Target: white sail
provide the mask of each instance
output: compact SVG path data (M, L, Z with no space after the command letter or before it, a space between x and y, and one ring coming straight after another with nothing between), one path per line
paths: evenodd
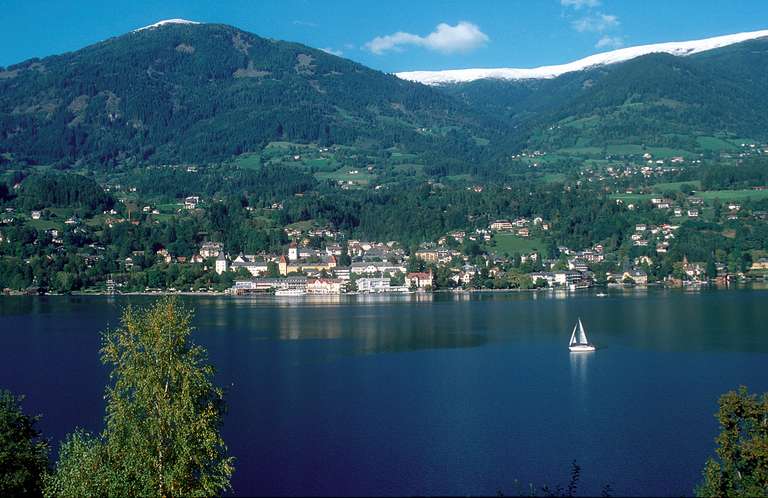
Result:
M589 343L586 332L580 319L579 319L572 332L569 345L569 350L574 353L592 352L596 350L595 346Z
M576 338L577 329L578 325L575 325L570 339L569 346L572 346L577 343Z
M579 344L589 344L584 328L580 319L578 321L578 330L579 328L578 340Z

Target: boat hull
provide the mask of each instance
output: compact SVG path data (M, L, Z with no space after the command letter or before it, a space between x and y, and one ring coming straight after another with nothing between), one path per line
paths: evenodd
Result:
M576 353L583 352L594 352L596 349L596 347L592 345L572 345L574 346L569 346L569 351L572 352Z

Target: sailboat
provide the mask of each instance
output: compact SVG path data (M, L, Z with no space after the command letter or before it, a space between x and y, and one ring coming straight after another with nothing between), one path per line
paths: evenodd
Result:
M572 352L593 352L597 348L588 341L585 330L579 317L577 324L574 327L570 340L569 349Z

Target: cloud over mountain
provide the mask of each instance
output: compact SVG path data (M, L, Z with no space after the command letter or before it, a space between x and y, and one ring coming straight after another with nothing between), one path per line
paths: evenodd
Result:
M490 39L477 25L466 21L462 21L453 26L446 23L439 24L434 31L425 36L404 32L397 32L389 35L379 36L366 43L364 48L375 54L380 55L390 51L402 51L407 46L417 46L445 54L460 53L465 53L484 46Z
M608 14L599 13L599 14L587 16L581 18L573 21L572 25L575 30L579 32L595 32L600 33L612 29L617 28L620 24L617 16Z

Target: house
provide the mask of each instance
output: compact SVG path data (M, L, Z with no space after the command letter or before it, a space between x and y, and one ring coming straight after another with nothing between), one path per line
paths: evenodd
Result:
M326 253L329 255L339 256L343 254L343 249L341 245L337 243L333 243L335 244L328 244L326 247Z
M542 282L546 283L550 287L555 285L555 277L554 273L550 272L536 272L530 274L530 278L535 284L538 282Z
M289 262L288 258L284 255L279 258L278 265L279 271L281 275L285 276L291 273L306 271L310 270L321 271L325 270L328 272L335 268L337 264L336 256L331 255L319 257L314 260L298 260Z
M349 281L351 278L351 266L342 267L336 266L333 271L334 275L341 280L345 281Z
M622 276L622 281L626 281L631 280L634 284L639 285L647 285L648 281L648 276L646 272L639 269L635 269L630 271L625 271Z
M408 273L406 276L406 284L410 287L414 288L427 290L433 288L433 275L431 271L427 272L420 272Z
M374 293L389 292L391 289L390 279L382 277L366 277L357 279L356 283L358 292L363 293Z
M220 252L215 262L215 272L220 275L228 271L229 267L229 262L227 258L223 252Z
M386 272L392 275L399 272L404 274L406 271L406 267L400 264L393 264L386 262L353 262L350 267L351 273L358 274L374 275L379 274L384 275Z
M699 217L699 211L696 209L689 209L687 212L688 217L691 218L695 218Z
M589 268L585 261L580 259L572 259L568 261L568 266L569 270L577 271L580 272L584 272L589 271Z
M497 220L489 225L490 230L495 231L511 231L514 227L510 221L506 220Z
M460 252L446 249L419 249L414 254L417 258L422 259L427 262L438 263L449 263L453 257L460 254Z
M758 260L753 262L750 268L750 270L768 270L768 258L759 258Z
M577 271L559 271L554 273L554 284L559 285L565 286L569 284L574 283L581 280L581 273Z
M199 253L203 258L215 258L219 256L223 249L223 244L219 242L204 242L201 246Z
M195 209L199 203L201 201L200 200L199 196L188 196L187 198L186 196L184 203L184 207L187 209Z
M165 247L156 251L156 256L160 259L166 263L171 263L172 259L172 257Z
M297 261L299 258L298 248L297 243L293 242L289 245L288 252L288 260L294 262L292 261Z
M307 279L306 290L308 294L341 294L342 282L340 279L328 278L316 278L312 279Z
M38 210L35 210L31 211L31 218L34 220L38 220L41 218L42 212Z
M266 274L268 271L268 262L264 259L253 256L245 256L241 254L230 264L230 269L234 271L244 268L254 276L260 276Z

